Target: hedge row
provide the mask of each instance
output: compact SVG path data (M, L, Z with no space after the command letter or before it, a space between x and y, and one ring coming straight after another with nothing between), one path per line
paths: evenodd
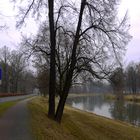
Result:
M19 96L24 95L26 94L20 93L0 93L0 97L4 97L15 96Z

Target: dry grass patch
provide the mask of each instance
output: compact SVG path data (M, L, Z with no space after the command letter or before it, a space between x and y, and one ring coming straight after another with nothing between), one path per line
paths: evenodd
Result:
M68 96L68 98L73 98L80 97L84 97L87 96L85 97L90 96L100 96L100 94L94 93L77 93L79 94L75 93L70 93Z
M28 104L28 106L31 112L31 117L32 131L35 138L33 139L42 140L140 140L140 128L136 128L133 126L129 124L118 121L116 121L102 117L96 115L91 113L89 113L72 108L66 105L61 125L55 122L56 121L50 120L47 116L47 112L48 108L47 103L48 103L47 99L42 97L39 97L34 99Z
M140 101L140 95L124 95L124 100L127 101L135 102L139 103ZM104 96L106 97L104 98L112 100L116 100L116 96L112 94L108 94Z

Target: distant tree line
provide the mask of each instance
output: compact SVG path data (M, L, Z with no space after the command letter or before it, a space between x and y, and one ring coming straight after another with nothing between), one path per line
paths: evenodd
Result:
M70 93L78 93L76 94L81 93L94 93L92 94L96 93L99 94L97 93L101 94L106 93L110 93L110 92L112 89L109 83L101 81L102 80L94 81L88 80L90 81L85 81L81 83L78 83L72 86L70 90Z
M70 92L75 93L110 93L112 92L120 98L124 94L134 94L132 95L140 94L140 63L138 63L130 62L125 68L119 67L118 67L112 72L109 75L106 79L109 82L103 82L100 80L94 81L90 79L89 79L86 81L81 82L74 85L72 87L70 91Z
M2 78L0 88L0 92L3 93L27 93L27 94L32 92L35 85L35 76L34 76L32 71L30 69L29 71L28 65L24 56L19 50L11 50L6 46L0 48L0 67L2 71Z
M112 73L109 78L109 82L110 82L115 94L119 94L122 95L122 93L125 94L140 94L140 63L138 63L130 62L126 68L123 68L119 67L115 69Z

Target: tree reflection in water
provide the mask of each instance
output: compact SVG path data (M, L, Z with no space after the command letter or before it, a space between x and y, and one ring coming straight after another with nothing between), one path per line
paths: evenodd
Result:
M112 101L104 99L104 96L88 96L84 97L80 97L70 98L67 100L67 103L76 108L78 108L87 111L93 112L99 115L108 117L109 118L118 119L116 120L126 121L130 123L135 125L140 126L140 104L129 103L124 101L125 100L113 101Z
M126 110L126 109L125 105L124 100L118 100L113 102L115 103L111 105L109 111L110 109L110 111L112 118L124 121L126 117L126 113L127 115Z

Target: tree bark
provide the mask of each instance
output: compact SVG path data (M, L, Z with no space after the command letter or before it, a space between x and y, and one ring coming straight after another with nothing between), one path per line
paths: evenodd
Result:
M65 95L61 97L58 105L55 117L55 120L60 123L61 121L64 108L65 103L67 98L67 95Z
M54 21L54 0L48 0L49 16L49 21L50 37L50 44L51 44L50 48L51 52L50 57L50 72L49 87L49 105L48 116L53 119L55 115L55 98L56 82L56 76L55 72L56 74L55 65L55 51L56 41L55 36Z

